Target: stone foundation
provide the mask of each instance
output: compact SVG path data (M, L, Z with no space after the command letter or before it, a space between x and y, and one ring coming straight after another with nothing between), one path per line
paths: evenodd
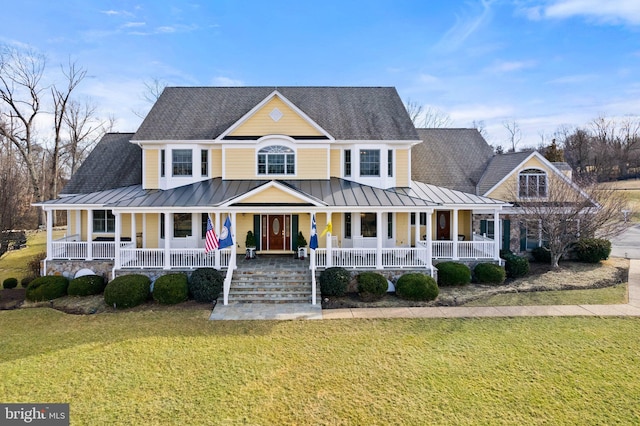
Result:
M100 275L104 277L108 280L111 280L114 263L109 260L96 260L92 261L80 260L48 260L42 262L46 264L46 268L45 275L53 275L64 276L67 278L72 279L79 270L84 269L91 269L96 275ZM42 267L41 270L45 270Z

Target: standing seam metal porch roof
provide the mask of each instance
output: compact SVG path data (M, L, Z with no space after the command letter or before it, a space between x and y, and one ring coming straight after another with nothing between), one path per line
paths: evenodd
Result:
M481 205L492 206L508 204L501 201L414 181L411 188L403 188L381 189L338 178L332 178L328 180L273 180L278 183L298 193L305 198L312 199L329 207L437 207L450 204L477 206ZM209 207L216 207L232 201L240 196L268 184L271 180L225 180L216 178L166 190L144 190L138 185L61 198L44 202L44 206L100 205L106 207L122 208Z

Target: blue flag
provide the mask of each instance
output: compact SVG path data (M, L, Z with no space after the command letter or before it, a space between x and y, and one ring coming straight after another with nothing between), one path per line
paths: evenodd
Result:
M219 242L219 248L222 249L234 245L231 231L231 222L228 216L225 221L224 225L220 233Z
M315 214L313 214L312 217L312 225L310 243L310 248L314 250L318 248L318 243L317 230L316 225Z

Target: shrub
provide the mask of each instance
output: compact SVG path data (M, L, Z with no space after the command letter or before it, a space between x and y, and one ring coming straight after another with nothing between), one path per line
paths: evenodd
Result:
M321 274L319 280L320 282L321 294L324 296L335 296L339 297L344 295L348 286L351 276L349 272L343 268L339 267L333 267L325 269Z
M545 263L550 263L551 261L551 253L549 249L545 247L536 247L531 252L533 257L536 262Z
M388 287L387 279L383 276L374 272L364 272L359 274L357 278L358 285L357 287L360 298L365 301L373 301L381 299L386 294Z
M517 278L526 276L529 272L529 261L525 257L514 255L509 255L504 258L505 260L505 269L507 277L513 278Z
M6 289L12 289L18 286L18 280L15 278L8 278L3 281L3 288Z
M107 305L119 308L128 308L136 306L144 302L149 298L150 292L150 281L149 277L142 275L125 275L116 278L107 284L104 290L104 298Z
M69 283L68 292L69 296L85 296L99 294L103 292L105 288L105 281L102 276L94 275L86 275L74 279Z
M506 276L506 272L503 268L498 265L490 263L478 263L474 269L474 273L477 283L491 283L500 284L504 283Z
M193 272L188 283L188 290L190 297L199 302L212 302L217 299L223 288L224 279L220 272L212 268L199 268Z
M26 299L32 301L43 301L55 299L66 295L69 282L64 276L43 276L35 279L28 285L25 294Z
M471 282L471 271L466 265L455 262L441 262L436 265L438 272L438 286L455 286L467 284Z
M187 300L188 296L188 283L187 276L183 274L168 274L160 277L155 281L152 296L153 294L153 299L162 304L175 304Z
M395 286L397 296L403 299L421 301L428 301L433 300L439 295L439 289L435 280L428 275L420 273L408 273L401 276L398 280Z
M578 260L590 263L597 263L601 260L606 260L609 256L611 252L611 243L609 240L596 238L584 238L579 240L575 246L575 249Z
M28 269L32 276L36 277L40 277L42 275L41 270L41 261L45 259L46 257L46 252L42 252L33 256L29 262L28 263Z
M21 279L21 286L26 289L29 283L36 279L36 276L28 276Z

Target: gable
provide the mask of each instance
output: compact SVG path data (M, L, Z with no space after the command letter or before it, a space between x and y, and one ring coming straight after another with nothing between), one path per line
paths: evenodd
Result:
M296 111L276 95L267 102L241 121L238 126L225 136L238 137L257 137L277 134L295 137L306 136L315 136L321 138L326 137L311 121Z
M236 198L227 205L258 205L262 204L271 206L278 205L323 205L319 201L309 197L304 194L297 191L276 181L271 181L265 185L261 185L253 190L248 192L241 196Z

